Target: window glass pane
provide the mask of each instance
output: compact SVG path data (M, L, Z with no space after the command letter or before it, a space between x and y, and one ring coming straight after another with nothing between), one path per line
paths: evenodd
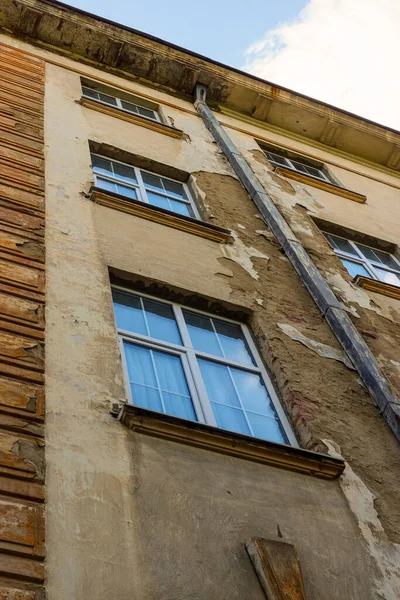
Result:
M101 173L113 176L113 169L112 171L111 161L101 157L95 155L91 155L93 171L96 173Z
M121 106L126 110L132 113L137 114L138 114L138 108L135 104L122 100L121 101Z
M111 181L103 179L104 178L97 177L96 180L96 186L100 188L105 190L110 191L117 193L117 186L113 183Z
M298 171L303 173L307 173L307 169L306 166L305 166L300 163L296 161L291 160L291 162L294 168Z
M99 93L99 99L103 102L109 104L113 106L117 106L117 102L115 98L105 94L101 93Z
M227 366L214 362L202 359L198 359L199 364L203 379L210 401L220 404L234 406L240 408L240 403L237 395Z
M349 253L355 255L356 255L356 252L349 242L346 240L337 236L329 234L325 234L328 239L336 250Z
M133 403L147 409L163 412L160 393L158 389L150 350L145 348L128 343L124 343L124 350L131 389Z
M383 269L375 267L374 265L374 270L377 274L378 277L380 281L393 285L400 287L400 277L394 273L392 273Z
M155 114L153 110L138 106L138 113L142 116L146 118L155 119Z
M219 340L223 350L225 357L231 360L247 364L255 364L252 358L251 354L244 337L240 326L226 322L213 319L214 325L217 332Z
M148 200L151 205L160 207L165 209L170 210L170 205L169 200L165 196L161 196L152 192L147 191L147 196Z
M99 96L98 92L96 92L96 91L86 87L83 87L82 90L84 96L90 98L96 99L97 100Z
M369 247L361 244L356 244L366 258L372 261L376 262L381 263L391 268L400 270L400 268L394 260L389 253L383 252Z
M128 198L133 199L138 199L137 191L133 188L121 185L117 185L117 193Z
M117 328L144 335L148 335L140 300L137 296L113 290L112 294L114 303L114 308L117 326Z
M263 439L279 443L287 443L288 441L279 422L275 419L250 413L247 413L247 417L249 421L254 436Z
M175 319L172 307L167 304L157 302L143 298L143 302L145 310L150 336L156 339L162 340L181 345L182 343L181 339Z
M187 197L185 193L183 185L181 183L173 181L166 179L163 178L163 184L165 189L169 194L174 196L178 198L182 198L186 199Z
M259 375L254 373L250 373L236 368L231 368L231 373L244 408L246 410L275 418L277 415L268 393Z
M325 178L322 173L320 169L315 168L307 166L305 166L307 172L312 176L320 179L324 179L325 181Z
M196 350L201 351L218 356L223 356L216 335L214 331L209 317L183 310L183 312L193 346Z
M165 191L161 181L161 178L157 176L147 172L141 172L143 180L147 189L152 189Z
M267 152L266 151L266 155L268 159L272 162L282 166L288 166L287 160L279 155L273 153Z
M354 277L358 275L366 276L371 278L371 274L367 271L367 269L360 264L346 259L341 258L341 260L343 264L351 276Z
M217 424L217 426L223 429L247 435L252 435L243 412L242 410L212 403L212 407Z
M124 179L125 181L130 182L137 183L137 181L135 173L134 168L133 168L129 166L114 162L113 165L115 175L120 179Z
M194 216L193 213L192 209L190 205L186 203L180 202L174 200L170 200L169 202L171 210L176 213L179 214L192 217Z

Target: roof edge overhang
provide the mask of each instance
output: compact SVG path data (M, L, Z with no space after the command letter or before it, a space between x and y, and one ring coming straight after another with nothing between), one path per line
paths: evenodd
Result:
M400 171L400 132L368 120L222 64L149 35L53 0L2 0L2 11L0 15L0 31L19 37L33 44L54 52L130 79L141 80L181 97L190 98L197 82L208 86L208 101L215 107L221 106L252 119L269 124L279 129L384 167L391 171Z

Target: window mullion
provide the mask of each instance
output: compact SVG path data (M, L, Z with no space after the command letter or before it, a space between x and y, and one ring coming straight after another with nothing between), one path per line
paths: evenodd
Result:
M247 414L243 404L238 390L231 372L231 368L229 366L228 368L228 372L233 386L239 402L241 408L251 435L254 435L253 430L247 416Z
M140 194L143 202L148 203L150 203L149 202L141 173L141 169L135 167L134 168L139 186Z
M148 324L146 312L144 306L143 299L140 295L139 297L143 314L143 316L145 323L147 334L150 339L151 339L150 330Z
M156 380L158 389L160 395L160 399L162 407L164 413L167 414L167 412L164 403L163 397L162 390L159 379L155 362L154 357L153 350L150 349L150 355L153 367Z
M187 355L190 366L200 402L205 421L206 424L217 427L217 424L203 379L195 351L193 350L188 350Z

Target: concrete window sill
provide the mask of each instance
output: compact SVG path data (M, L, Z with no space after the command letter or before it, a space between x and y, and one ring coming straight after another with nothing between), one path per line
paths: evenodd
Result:
M359 203L364 203L368 200L365 195L352 191L330 182L320 180L310 175L305 174L283 167L277 167L274 171L278 174L288 178L323 190Z
M393 298L400 299L400 287L395 286L390 284L378 281L361 275L357 275L353 280L355 284L369 291L371 291Z
M344 469L344 460L295 447L258 439L244 435L226 431L214 427L137 407L127 403L120 413L119 418L128 428L138 433L153 436L231 456L330 480L338 477Z
M83 97L79 100L79 104L86 107L108 115L149 129L169 136L174 138L181 139L184 137L184 132L181 130L161 122L149 120L144 117L126 112L117 107L108 106L94 100Z
M230 230L186 216L136 200L128 199L121 195L92 186L89 192L89 196L92 201L98 204L158 223L220 243L227 243L231 235Z

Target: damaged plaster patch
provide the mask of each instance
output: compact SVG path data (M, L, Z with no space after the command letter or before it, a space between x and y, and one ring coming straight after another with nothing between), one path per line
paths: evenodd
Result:
M252 247L247 247L232 229L231 234L235 242L231 245L219 244L224 257L237 263L250 274L253 279L258 280L260 276L254 268L251 258L261 258L268 261L270 257L262 253L258 250Z
M378 600L398 600L400 596L400 544L392 543L385 532L374 506L375 497L347 463L339 481L342 489L350 508L356 519L362 535L367 545L369 553L377 568L371 573L374 580ZM328 448L328 455L342 458L340 449L336 443L330 440L322 440Z
M310 339L306 337L294 327L292 325L286 324L278 323L278 327L290 338L301 343L322 357L339 361L345 364L349 369L356 370L347 356L344 351Z

